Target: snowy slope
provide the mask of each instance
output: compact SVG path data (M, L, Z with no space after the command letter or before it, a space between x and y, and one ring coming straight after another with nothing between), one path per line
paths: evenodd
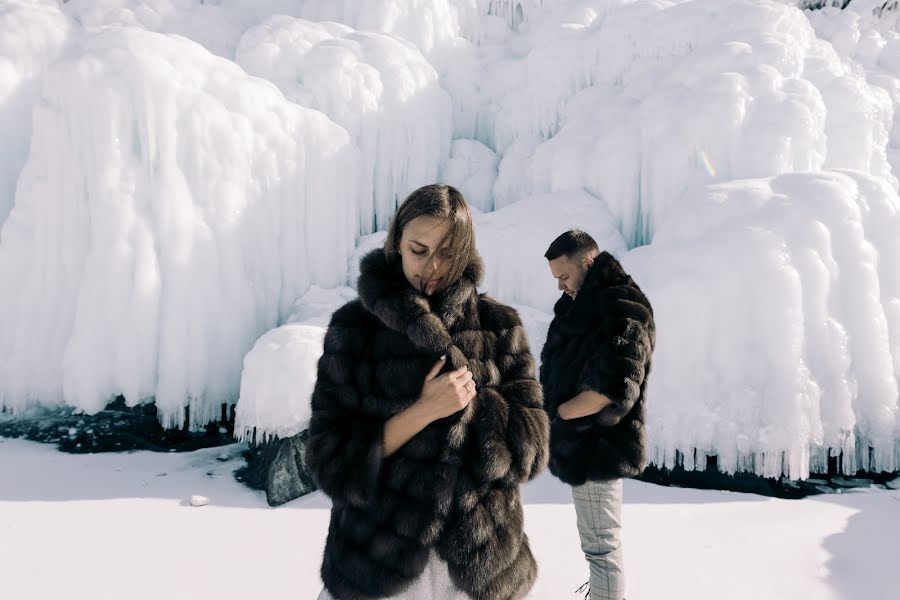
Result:
M896 469L900 463L900 313L897 174L900 165L900 39L896 11L875 15L876 1L855 0L847 10L800 11L795 2L768 0L340 0L114 0L57 2L14 0L0 10L0 124L12 133L0 141L0 405L15 412L35 402L97 411L116 393L132 404L155 398L165 425L181 424L186 406L196 427L239 398L240 433L285 434L302 427L322 321L354 284L355 259L378 242L395 204L418 184L440 179L463 188L477 210L479 246L488 264L484 290L521 308L537 353L555 293L541 256L549 239L570 226L586 227L622 260L653 301L660 331L648 413L653 459L660 464L703 464L705 454L717 454L722 467L798 477L823 466L829 452L842 454L843 468ZM310 322L290 319L294 304L313 288L334 300Z

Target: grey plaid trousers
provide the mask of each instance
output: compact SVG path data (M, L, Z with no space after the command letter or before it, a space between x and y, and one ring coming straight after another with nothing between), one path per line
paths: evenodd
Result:
M582 548L590 568L590 600L623 600L624 592L624 579L622 550L620 540L623 479L617 479L608 481L588 482L578 486L573 486L572 490Z

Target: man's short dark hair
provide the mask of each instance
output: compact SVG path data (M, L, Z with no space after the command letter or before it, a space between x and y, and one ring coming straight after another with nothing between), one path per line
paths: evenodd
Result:
M596 256L599 252L599 247L595 240L587 233L578 229L572 229L558 236L551 244L545 254L545 258L549 261L554 260L562 256L569 258L582 258L586 256Z

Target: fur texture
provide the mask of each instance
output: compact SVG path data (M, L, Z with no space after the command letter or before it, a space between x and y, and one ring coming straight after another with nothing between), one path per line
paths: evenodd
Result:
M363 257L358 287L360 296L334 313L327 332L314 392L306 458L316 484L334 500L321 574L328 590L340 600L364 600L400 594L422 573L431 548L447 563L453 583L477 600L510 600L524 597L536 577L536 565L524 533L519 484L535 477L546 466L549 426L524 330L516 311L475 291L483 271L479 257L471 262L460 280L438 296L428 299L408 285L397 261L390 265L381 249ZM479 389L477 401L459 413L432 423L391 456L383 458L383 422L418 399L427 372L445 352L448 358L445 371L468 365Z
M550 449L550 471L563 481L572 485L638 475L645 466L645 392L655 341L655 328L650 303L640 289L610 254L605 252L597 257L575 299L563 295L555 306L555 312L541 356L540 379L544 389L545 406L552 418ZM592 390L610 397L613 404L597 414L565 421L557 416L558 406L585 390Z

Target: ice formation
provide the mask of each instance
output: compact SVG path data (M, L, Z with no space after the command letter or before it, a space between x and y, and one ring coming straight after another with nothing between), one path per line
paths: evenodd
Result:
M336 23L316 23L284 16L276 16L244 34L238 47L236 62L249 73L275 82L289 100L302 106L318 110L346 129L361 150L363 160L361 172L351 175L362 179L362 191L358 203L361 235L386 228L393 211L411 190L434 181L450 150L451 118L451 99L438 83L438 75L416 47L409 43L380 33L361 33Z
M70 404L89 412L100 410L110 398L122 393L131 405L154 396L163 424L181 426L185 405L195 426L221 415L220 404L235 400L242 359L258 336L284 319L295 300L313 284L332 286L342 283L355 237L358 153L345 131L321 114L287 101L276 88L184 39L131 28L111 28L85 35L42 75L29 158L19 177L16 202L0 236L0 395L3 405L15 409L33 401Z
M900 155L900 13L875 0L856 0L844 9L801 10L794 0L262 0L70 0L11 0L0 11L0 124L6 134L0 142L0 405L13 413L37 402L95 412L120 393L130 405L154 399L166 426L201 425L237 400L238 436L287 436L303 428L324 326L331 311L352 297L359 256L380 244L396 203L418 185L438 180L458 186L471 200L487 276L482 289L519 308L538 355L557 292L541 255L554 236L573 225L586 229L622 261L654 303L659 335L650 389L648 424L652 462L701 468L712 454L722 470L805 477L839 455L841 469L896 470L900 464L900 255L897 189Z

